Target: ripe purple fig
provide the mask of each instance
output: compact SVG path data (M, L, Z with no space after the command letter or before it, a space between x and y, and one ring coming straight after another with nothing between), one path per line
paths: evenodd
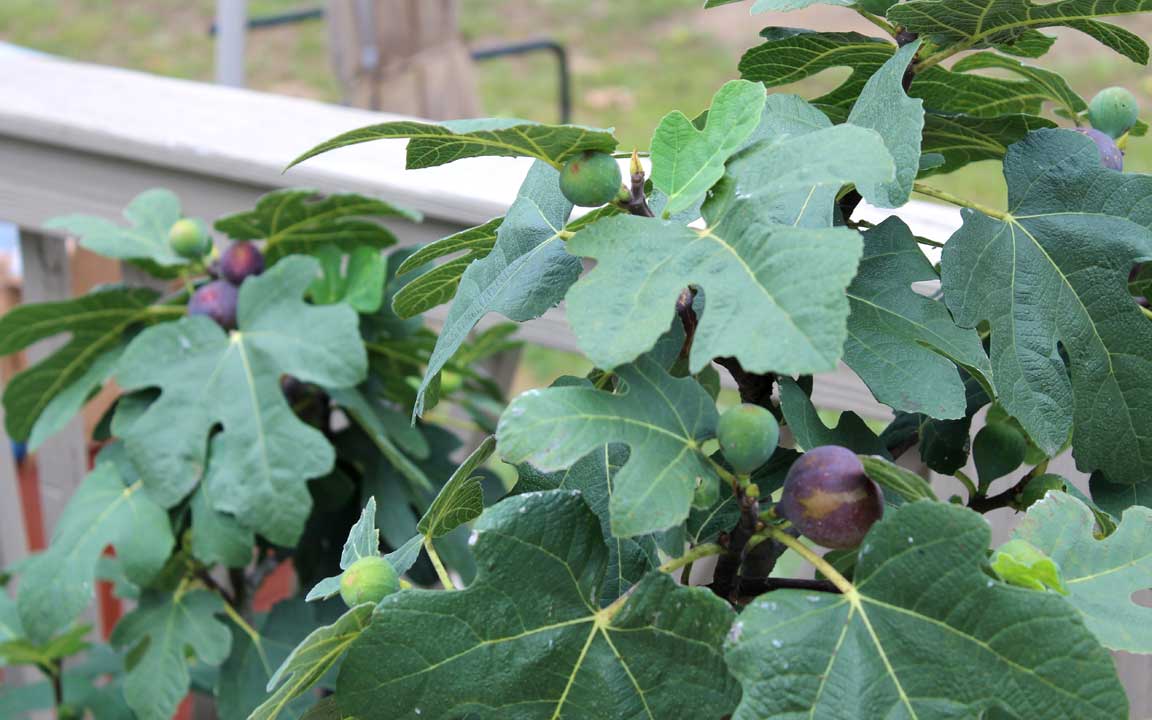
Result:
M189 316L201 315L209 317L226 330L236 329L237 317L238 291L235 286L225 280L218 280L207 283L196 290L188 304L187 312Z
M787 475L778 509L802 534L821 546L836 549L856 548L875 522L882 517L884 508L883 495L879 486L868 477L857 455L846 448L838 446L823 446L811 449L792 465Z
M239 286L247 277L261 274L264 269L264 257L257 246L249 242L239 242L231 245L222 253L219 263L219 269L220 275L234 285Z
M1096 144L1102 163L1106 168L1118 171L1123 171L1124 165L1124 156L1113 138L1101 131L1089 128L1077 128L1076 131L1088 137Z

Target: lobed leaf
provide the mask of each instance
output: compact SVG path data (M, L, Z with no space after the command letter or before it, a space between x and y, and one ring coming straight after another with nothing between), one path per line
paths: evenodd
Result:
M890 218L864 234L864 254L858 273L847 290L851 311L848 321L848 338L844 347L844 361L861 377L878 400L898 411L917 413L940 419L964 418L967 405L965 385L956 368L958 363L985 385L990 385L991 366L976 330L957 327L944 304L912 291L912 284L939 278L906 225L899 218Z
M497 312L514 321L521 322L538 317L561 300L569 286L577 279L582 268L580 261L565 252L561 232L573 206L560 193L558 171L542 162L537 162L529 172L514 203L497 231L497 240L490 254L470 264L461 277L459 288L428 363L417 397L414 413L417 417L423 412L425 395L433 379L461 346L477 323L490 312Z
M113 545L129 578L136 583L147 583L162 569L175 543L168 514L147 495L139 481L126 485L115 462L102 455L94 470L88 474L69 501L56 526L49 549L30 560L23 572L17 603L23 627L29 638L36 642L45 642L57 631L73 622L79 613L93 601L97 563L106 546Z
M1102 167L1094 144L1086 137L1064 129L1036 132L1010 150L1004 166L1009 189L1009 213L996 218L965 210L963 226L947 244L942 257L944 298L958 323L967 328L987 320L991 330L992 383L999 401L1047 455L1063 448L1070 431L1078 467L1086 471L1101 469L1113 482L1138 483L1152 475L1152 406L1144 389L1152 382L1152 330L1123 285L1134 262L1152 257L1152 210L1144 200L1152 193L1152 177L1118 173ZM1061 346L1068 354L1068 366L1061 355Z
M174 277L180 266L187 265L189 261L173 251L169 243L169 233L172 225L183 217L180 202L174 193L165 189L150 189L136 196L122 212L129 225L125 227L100 217L76 214L52 218L44 224L45 228L65 231L77 237L81 246L97 254L116 259L144 261L159 270L163 276Z
M1071 717L1102 720L1126 716L1128 703L1109 656L1060 596L1015 588L991 580L985 571L990 529L982 517L969 510L945 503L913 502L894 510L871 530L860 550L852 583L843 595L786 590L774 592L749 605L733 627L727 646L727 664L743 685L744 697L732 720L813 717L831 720L867 717L905 717L929 720L1006 713L1016 717ZM963 668L963 682L956 682L946 668Z
M279 388L282 374L327 387L349 387L361 381L367 367L355 311L344 305L316 307L299 299L318 271L316 260L299 256L286 259L269 271L244 283L239 298L239 330L228 334L205 317L193 317L148 329L133 341L122 358L116 380L128 391L152 386L161 390L160 396L123 435L127 450L148 491L165 507L172 506L193 490L202 477L211 490L217 510L240 517L253 529L277 544L294 544L312 505L305 481L329 472L334 452L321 433L296 418ZM158 356L169 359L161 365L154 361Z
M668 196L662 213L665 218L689 207L702 196L723 176L725 162L742 146L757 126L764 106L765 89L749 81L729 81L715 94L703 127L698 129L681 111L673 111L662 119L653 136L651 145L653 186Z
M597 608L607 560L600 524L576 491L555 491L514 496L487 510L476 526L474 548L481 572L470 588L456 592L407 590L384 599L369 627L352 646L338 676L336 698L343 716L420 716L435 720L467 716L482 719L532 720L564 717L576 720L627 717L689 717L721 715L733 707L737 693L717 651L733 615L726 604L705 589L680 587L662 573L648 576L620 601L604 609Z
M600 592L599 602L602 607L613 602L639 581L646 573L659 565L655 539L648 535L630 538L612 536L610 503L617 474L627 461L629 454L626 446L615 444L595 449L567 469L549 473L541 473L528 464L518 465L519 480L512 493L548 490L578 490L600 522L603 537L608 553L605 581ZM724 530L732 528L731 522Z
M109 288L65 301L20 305L0 317L0 355L15 353L38 341L65 333L70 333L70 340L56 352L13 377L4 390L5 421L7 433L15 440L27 439L41 416L61 394L79 392L76 388L91 388L102 371L91 370L107 353L112 352L130 327L149 318L149 307L159 295L153 290L141 288ZM58 404L55 409L62 411L58 418L41 426L41 436L46 435L51 425L59 424L65 409ZM70 400L61 400L70 407L76 404Z
M485 156L518 157L531 157L557 168L565 159L584 151L613 152L618 144L610 131L576 125L548 125L512 118L483 118L430 123L414 121L396 121L370 126L342 134L313 148L294 160L289 167L331 150L361 143L389 139L408 139L406 168L411 169L433 167L466 158Z
M1046 498L1032 505L1012 536L1031 543L1058 564L1069 593L1066 600L1083 616L1085 623L1105 648L1152 655L1152 609L1132 602L1132 593L1152 588L1152 509L1137 506L1127 509L1115 531L1101 540L1094 536L1095 516L1088 506L1070 495L1050 491Z
M1023 32L1048 27L1068 27L1087 34L1137 63L1147 64L1149 57L1148 45L1138 36L1122 28L1095 20L1099 17L1141 13L1152 10L1152 3L1147 0L1065 0L1040 4L1027 0L915 0L894 5L887 14L890 21L922 36L930 36L938 46L958 45L962 48L984 47L990 44L1011 43Z
M268 682L267 691L273 693L249 715L249 720L275 720L287 706L314 686L341 658L352 643L368 626L375 606L369 602L350 609L334 623L314 630L294 649L279 667Z
M474 450L445 483L417 525L418 532L429 539L438 538L479 516L483 510L483 491L480 476L472 475L495 452L496 438L489 436Z
M110 641L117 648L134 648L134 661L129 665L124 682L124 696L139 720L169 720L187 693L191 682L188 659L189 655L210 666L220 665L228 656L231 645L231 631L216 617L224 611L224 602L218 594L204 590L192 590L182 594L147 593L142 597L139 606L121 619L114 629Z
M583 386L528 391L513 401L501 416L497 432L499 450L504 459L512 464L528 462L545 473L570 468L587 454L612 442L630 446L629 460L616 475L609 507L613 537L634 537L677 525L688 516L696 485L717 477L700 450L700 442L714 436L718 415L711 397L693 378L673 378L652 359L642 358L637 363L617 369L618 378L626 385L626 391L618 395Z

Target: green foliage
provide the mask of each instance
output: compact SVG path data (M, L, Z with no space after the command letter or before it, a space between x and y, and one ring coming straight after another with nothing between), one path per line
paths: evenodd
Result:
M627 538L669 528L687 518L696 486L716 476L700 448L702 441L714 436L718 415L711 397L691 378L673 378L650 357L619 369L616 373L628 390L619 395L584 386L559 387L529 392L516 399L502 415L497 433L499 452L506 461L516 463L528 462L544 472L566 469L590 452L610 442L629 445L629 459L614 478L610 507L612 535Z
M45 681L0 691L0 716L53 708L60 717L168 718L188 692L213 695L221 719L418 717L442 720L590 718L1117 718L1129 711L1108 649L1152 654L1148 609L1132 601L1152 577L1152 454L1151 195L1149 176L1104 169L1092 132L1121 165L1120 146L1146 129L1116 91L1089 104L1056 72L1029 63L1054 47L1043 27L1079 29L1134 59L1147 57L1145 41L1099 19L1152 9L1144 0L1036 2L1029 0L757 0L753 14L827 6L868 19L876 36L767 27L704 112L669 112L632 161L624 193L611 131L501 119L391 122L343 134L299 158L378 139L407 140L407 165L416 169L481 156L534 159L507 214L419 248L392 249L418 214L367 196L283 189L213 226L236 242L218 264L192 246L209 236L168 191L147 191L127 207L127 225L77 215L52 222L89 248L175 282L167 294L112 286L70 301L23 306L0 318L0 354L50 341L59 348L9 382L3 399L9 435L37 449L109 383L121 391L93 434L104 449L55 525L50 548L0 572L0 665L37 667ZM485 361L516 346L517 327L562 303L587 365L507 404ZM980 205L923 182L981 159L1004 164L1008 209ZM916 193L961 207L964 226L951 238L919 238L892 213ZM102 644L84 621L98 579L136 604ZM995 549L981 512L1027 510L1011 541ZM775 89L832 70L839 79L811 101ZM299 591L258 612L268 575L291 575ZM602 169L593 198L572 185L572 162ZM845 397L844 365L864 381L850 388L854 412L836 412L827 399ZM965 487L948 499L919 472L924 465ZM1091 481L1051 473L1068 450ZM238 301L205 309L202 296L224 285ZM439 335L418 315L451 302ZM663 73L683 69L662 45ZM573 218L573 201L600 208ZM1118 146L1084 121L1121 135ZM515 322L487 326L489 312Z
M891 218L864 234L864 253L857 275L847 290L851 312L848 322L848 337L844 347L844 360L869 386L876 399L896 410L918 413L943 420L963 417L967 406L964 383L956 371L958 364L986 383L993 371L976 332L958 327L942 302L914 292L913 283L937 280L937 274L919 248L912 233L899 218Z
M329 245L347 251L362 247L384 248L395 244L396 238L392 231L375 220L394 217L414 221L420 221L420 214L377 199L355 194L339 194L323 197L313 190L290 189L270 193L261 198L255 209L223 218L214 223L216 229L237 241L265 240L264 250L270 265L288 254L316 254Z
M533 166L497 232L496 242L489 255L472 263L463 274L453 303L431 356L416 401L415 414L420 415L424 408L424 397L432 380L461 346L476 324L489 312L497 312L514 321L524 321L538 317L558 302L580 273L580 261L565 252L561 232L573 206L560 194L557 171L543 162L537 162Z
M140 605L118 623L111 637L113 646L132 650L124 682L124 694L128 704L140 720L166 720L172 716L191 683L188 658L193 657L210 666L220 665L228 656L231 642L230 632L217 616L223 609L224 602L218 594L205 590L193 590L188 592L146 594L141 600Z
M1095 519L1091 510L1082 502L1066 494L1055 492L1031 507L1013 536L1033 545L1059 564L1068 592L1068 602L1081 613L1087 626L1105 647L1137 653L1152 653L1152 610L1132 602L1132 593L1152 587L1152 512L1146 507L1133 507L1126 511L1114 533L1103 539L1094 537Z
M170 190L154 189L142 193L133 199L122 213L130 226L124 227L106 219L87 215L70 215L51 219L45 225L48 229L61 230L78 237L81 246L95 253L113 258L138 261L166 277L174 276L189 261L173 249L169 242L169 232L173 225L183 217L179 200Z
M1152 346L1152 328L1124 290L1123 282L1135 260L1152 255L1152 218L1141 198L1152 192L1152 179L1102 169L1092 141L1068 131L1039 131L1014 147L1004 163L1009 186L1009 213L998 217L967 211L964 224L944 249L942 279L946 303L962 327L988 321L991 331L992 384L1000 402L1047 454L1062 448L1071 430L1078 465L1085 470L1101 469L1115 482L1134 483L1148 477L1152 469L1143 458L1152 450L1152 434L1142 430L1152 419L1145 394L1135 388L1146 386L1150 364L1144 349ZM1069 373L1057 345L1065 347L1073 371ZM1133 359L1120 362L1117 356L1130 353Z
M924 718L975 717L995 706L1021 717L1116 718L1127 713L1124 692L1114 674L1111 658L1077 619L1074 610L1059 596L1009 587L990 579L982 570L990 533L983 519L969 510L938 503L922 502L907 504L874 527L861 549L850 591L840 596L792 590L778 591L750 606L733 626L727 649L728 665L744 687L744 697L733 719L789 717L801 713L830 718L907 716ZM963 668L964 682L940 681L950 668Z
M645 712L654 717L727 712L739 693L725 671L719 648L732 617L728 606L705 589L679 587L660 573L649 577L618 603L597 609L608 558L599 523L576 490L516 495L488 511L476 525L473 549L482 571L473 585L461 592L406 591L385 598L369 628L353 643L337 681L337 698L343 715L368 716L385 704L396 713L441 718L463 713L482 718L527 718L568 716L582 718L632 717ZM492 674L493 663L500 663L503 671ZM666 663L669 655L681 659L674 665Z
M315 147L294 160L289 167L331 150L361 143L386 139L408 139L406 168L411 169L433 167L466 158L484 156L531 157L557 168L569 157L588 150L610 153L616 149L616 140L608 131L574 125L552 126L515 119L470 119L450 121L435 124L410 121L399 121L370 126L346 133Z
M765 94L763 88L749 82L731 81L719 90L713 99L704 127L699 129L681 112L675 111L664 117L654 133L652 143L652 180L654 187L667 195L665 218L688 208L723 176L725 163L744 143L758 125L762 112Z
M37 341L64 333L70 333L70 340L46 359L12 378L4 392L6 430L11 437L18 440L28 438L39 417L59 395L76 386L75 392L86 397L99 382L87 381L86 373L119 344L128 328L149 318L157 295L154 291L140 288L106 288L72 300L21 306L4 315L0 322L0 353L9 354L26 348ZM77 403L69 403L75 411Z

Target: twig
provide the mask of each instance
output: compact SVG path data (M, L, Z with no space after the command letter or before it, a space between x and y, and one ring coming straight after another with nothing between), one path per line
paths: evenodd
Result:
M196 578L207 587L222 596L231 607L236 607L236 596L229 592L214 579L209 573L207 569L201 569L196 572Z
M755 404L770 410L774 409L771 399L776 379L776 374L759 374L746 371L736 358L726 357L717 358L715 362L725 368L730 374L738 386L741 402Z
M746 605L759 596L779 590L789 589L829 593L841 593L837 586L828 580L818 580L787 578L769 578L759 579L745 579L741 585L741 595L735 600L738 605Z
M1012 506L1032 479L1047 472L1048 461L1046 460L1033 468L1008 490L990 497L980 493L969 498L968 507L976 512L985 513L1000 508Z

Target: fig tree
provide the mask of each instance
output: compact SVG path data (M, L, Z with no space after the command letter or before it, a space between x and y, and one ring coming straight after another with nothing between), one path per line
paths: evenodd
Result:
M238 287L247 277L261 274L264 269L264 259L262 253L255 244L248 242L239 242L231 245L222 253L219 263L219 272L222 277Z
M207 283L196 290L189 301L187 311L190 316L201 315L209 317L226 330L232 330L236 328L237 315L238 289L228 281L218 280Z
M778 444L780 429L775 417L765 408L751 404L743 404L727 410L720 418L717 430L717 436L724 458L735 471L742 474L751 473L765 463L774 452Z
M856 454L846 448L838 446L821 446L808 451L792 465L786 477L778 510L805 536L817 544L834 549L848 549L857 547L875 522L882 518L884 507L882 490L866 474L863 466Z
M619 166L612 156L602 152L586 151L567 161L560 173L560 188L563 195L576 206L597 207L610 202L615 198L621 187L622 177Z
M342 598L349 607L369 602L376 603L386 596L396 592L400 589L399 579L392 565L380 556L366 556L355 561L343 572L340 582L340 593Z
M1089 104L1088 117L1093 127L1114 139L1120 138L1135 125L1139 117L1139 108L1137 98L1124 87L1110 87L1099 92Z
M1096 144L1102 163L1106 168L1118 171L1122 171L1124 167L1124 156L1112 137L1096 129L1078 128L1076 131L1087 136Z
M195 220L185 218L174 222L169 231L169 245L175 253L189 260L198 260L204 257L211 249L211 240Z

